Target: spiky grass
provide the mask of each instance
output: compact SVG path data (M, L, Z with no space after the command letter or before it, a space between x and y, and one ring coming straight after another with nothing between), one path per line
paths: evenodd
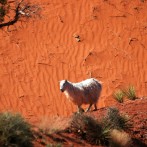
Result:
M87 140L89 143L97 145L108 145L109 133L110 130L107 128L109 127L103 128L101 124L93 118L89 116L82 114L76 114L73 116L73 120L71 121L71 125L70 127L71 131L75 133L83 139Z
M128 88L123 90L124 95L129 99L131 100L135 100L137 98L136 95L135 87L133 86L129 86Z
M3 146L13 146L30 147L32 146L33 136L31 129L31 126L22 118L20 114L15 114L8 112L3 112L5 113L0 113L0 145Z
M92 117L85 114L77 114L73 115L73 116L70 127L69 126L70 131L76 134L82 139L86 140L87 141L91 144L100 145L104 145L108 146L112 141L114 144L113 139L111 142L111 131L115 129L121 132L122 131L129 128L130 126L130 124L128 122L129 118L124 115L122 115L120 114L118 109L116 108L108 108L108 110L106 116L102 118L102 119L98 121Z
M129 122L128 124L129 118L127 116L123 115L120 114L118 109L116 108L110 108L112 107L108 108L106 116L102 119L102 120L104 127L106 127L112 129L124 130L129 128L130 126Z
M115 92L113 96L119 103L123 103L124 94L122 90L119 90Z

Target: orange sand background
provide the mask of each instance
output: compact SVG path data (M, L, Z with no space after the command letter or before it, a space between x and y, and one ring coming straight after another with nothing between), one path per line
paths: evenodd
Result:
M117 89L131 84L135 86L137 94L140 97L147 95L147 10L147 1L135 0L89 0L36 0L32 0L31 3L39 5L41 9L40 16L36 15L35 17L27 19L23 22L19 22L9 28L10 32L7 31L7 28L0 30L0 111L10 111L21 112L25 117L31 121L35 121L39 118L55 115L67 116L77 109L71 102L70 103L59 89L59 81L63 79L67 79L73 82L78 82L93 77L103 82L103 90L98 104L99 108L102 107L114 104L115 102L112 97L113 92ZM77 42L75 36L80 35L80 42Z

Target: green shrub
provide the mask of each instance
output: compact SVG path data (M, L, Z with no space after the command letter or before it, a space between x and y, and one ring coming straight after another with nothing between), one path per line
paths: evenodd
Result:
M108 110L105 117L104 117L99 121L96 120L92 117L88 116L84 114L74 114L70 125L69 130L70 131L76 134L82 139L86 140L87 141L91 144L100 145L105 145L107 146L115 142L114 137L112 141L111 135L113 134L111 132L114 130L119 130L116 132L121 132L124 130L129 128L130 126L130 124L128 122L129 119L125 116L120 114L118 109L114 108L108 108ZM116 140L119 144L119 139L123 140L125 142L127 140L124 140L121 137L126 133L119 133L120 137ZM113 133L114 135L114 132Z
M111 131L107 128L103 128L101 124L93 118L92 117L80 114L75 114L72 119L70 128L72 132L76 133L77 135L81 137L81 139L85 139L87 141L92 144L99 145L107 145L108 143L109 135L109 131Z
M134 86L129 86L128 88L123 90L124 95L129 99L131 100L135 100L137 97L136 96L136 92Z
M113 96L118 102L122 103L123 102L124 94L122 90L119 90L115 92Z
M129 119L124 115L122 115L120 114L118 109L116 108L108 108L107 114L106 115L102 120L103 127L110 128L110 129L114 129L123 130L129 128L127 127L131 127L130 126L128 122Z
M22 118L20 114L13 114L9 112L3 112L5 113L0 113L0 146L7 147L13 146L18 147L31 147L32 145L33 135L31 131L31 126Z

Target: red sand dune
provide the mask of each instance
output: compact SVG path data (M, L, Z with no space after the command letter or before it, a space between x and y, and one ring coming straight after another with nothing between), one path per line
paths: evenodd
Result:
M118 88L126 86L130 84L134 85L136 89L138 97L147 96L147 49L146 45L147 41L147 0L133 0L129 1L123 0L92 0L88 1L82 0L53 0L34 0L30 3L39 5L41 9L40 16L36 15L35 17L27 19L25 22L19 22L9 28L10 32L8 32L6 28L0 30L0 111L7 111L5 110L20 112L28 119L33 122L36 121L42 117L57 115L67 116L77 109L76 107L66 99L64 95L59 90L59 81L63 79L67 79L73 82L81 81L87 78L93 77L103 82L103 90L98 104L99 108L106 106L111 105L115 102L112 97L113 92ZM81 41L80 42L74 37L78 35Z

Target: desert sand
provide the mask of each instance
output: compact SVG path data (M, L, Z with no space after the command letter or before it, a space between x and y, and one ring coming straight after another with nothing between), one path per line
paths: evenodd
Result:
M123 0L92 0L88 1L82 0L41 0L34 0L29 3L37 5L40 7L40 13L31 18L24 19L24 21L18 22L13 26L9 27L9 32L6 27L0 30L0 111L9 111L20 112L31 122L35 122L44 117L60 115L58 116L67 116L76 110L76 106L67 100L64 94L60 92L59 85L59 80L66 79L75 82L79 82L88 78L93 77L103 82L103 90L97 107L101 108L116 103L112 96L115 90L130 85L135 85L137 96L140 97L147 95L147 9L147 0L133 0L129 1Z

